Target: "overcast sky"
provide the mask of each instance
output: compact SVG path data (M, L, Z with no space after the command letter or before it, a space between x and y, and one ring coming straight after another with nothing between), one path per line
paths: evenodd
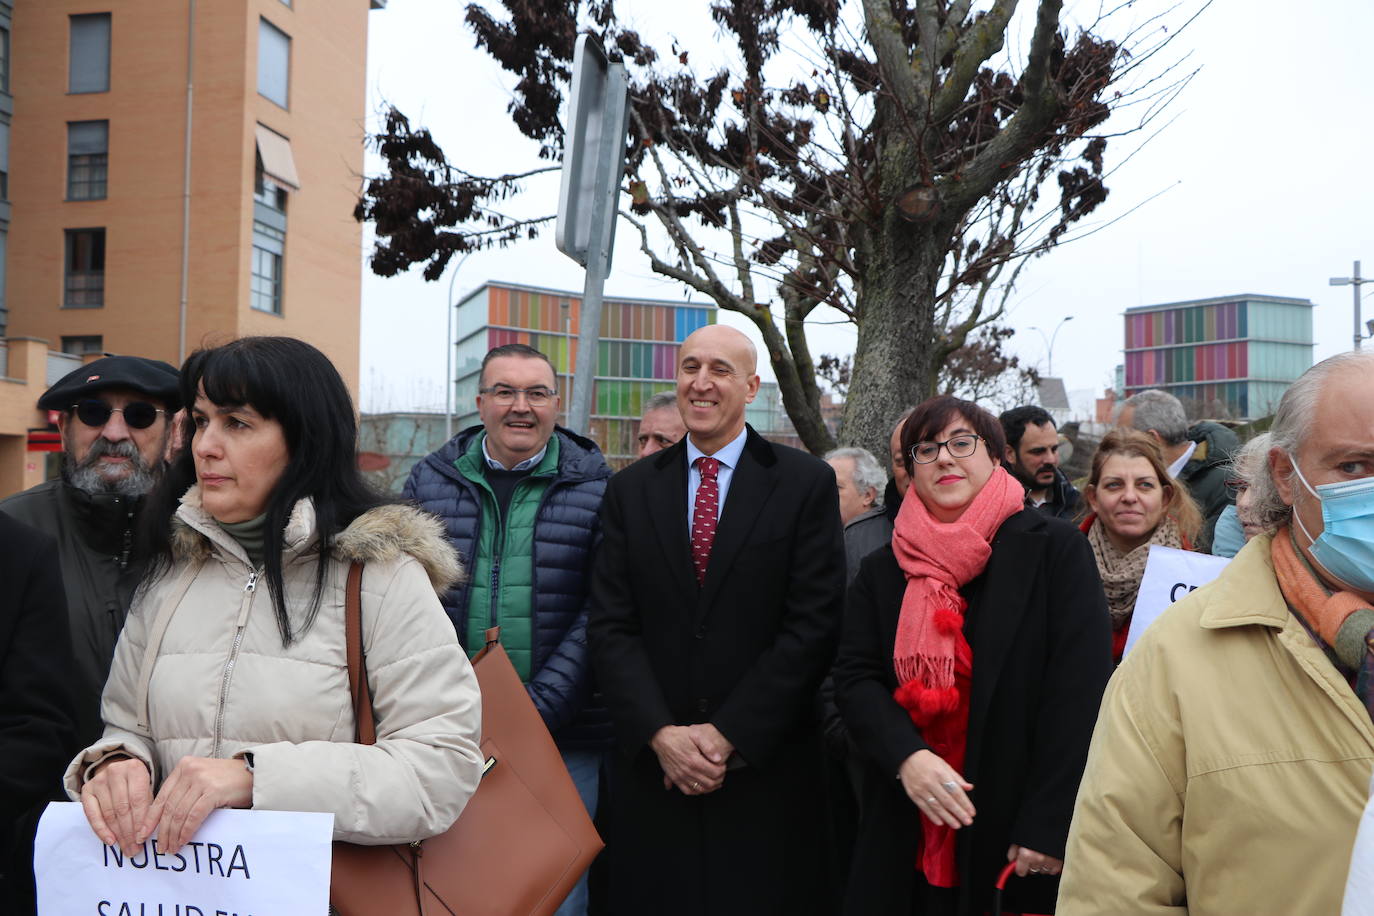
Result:
M1032 263L1022 275L1012 300L1013 351L1046 370L1046 342L1033 326L1050 334L1064 316L1074 316L1056 336L1053 369L1071 389L1103 389L1121 360L1124 308L1248 292L1312 299L1317 359L1352 346L1351 287L1330 288L1328 277L1349 275L1356 258L1374 275L1374 247L1366 222L1374 197L1370 184L1370 47L1374 40L1374 2L1333 0L1297 6L1277 0L1216 0L1175 46L1202 70L1173 109L1173 123L1112 176L1109 199L1090 220L1099 230ZM452 161L476 172L515 170L534 164L534 147L511 126L505 112L513 79L476 48L462 21L463 0L390 0L387 9L371 13L368 72L369 124L382 104L391 103L432 130ZM444 407L446 313L452 267L442 281L425 284L417 270L397 278L379 279L364 269L361 388L365 411ZM453 282L454 302L489 279L581 291L584 271L554 248L552 230L535 241L470 257ZM706 0L664 5L654 0L620 0L616 7L651 36L665 34L660 9L672 9L675 35L695 50L712 47ZM621 231L606 294L683 300L685 288L652 274L632 237ZM811 329L813 352L844 352L853 348L852 327L819 324ZM529 183L523 213L555 212L557 174ZM1107 167L1118 165L1130 142L1108 146ZM1137 16L1172 4L1136 0Z

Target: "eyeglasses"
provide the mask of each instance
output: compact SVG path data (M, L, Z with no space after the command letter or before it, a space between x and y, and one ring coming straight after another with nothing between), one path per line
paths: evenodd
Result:
M537 408L547 405L558 393L545 386L535 386L527 388L518 388L502 385L496 385L479 389L480 393L491 397L496 404L504 406L513 405L519 396L523 394L528 405Z
M934 442L921 442L912 447L910 454L913 461L919 464L928 464L937 460L941 447L946 448L952 458L963 458L971 456L976 450L977 444L983 437L975 435L962 435L944 441Z
M93 428L103 427L109 421L113 412L120 412L127 426L134 429L147 429L166 411L148 402L142 401L131 402L123 407L113 407L102 400L94 399L85 399L73 405L73 410L82 423Z

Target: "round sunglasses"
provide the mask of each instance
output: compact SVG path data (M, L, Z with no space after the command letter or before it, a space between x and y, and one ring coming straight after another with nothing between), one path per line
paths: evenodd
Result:
M151 426L165 411L148 402L142 401L131 402L122 407L113 407L104 401L96 399L85 399L72 406L78 419L87 426L97 428L104 426L114 412L120 412L127 426L134 429L145 429Z

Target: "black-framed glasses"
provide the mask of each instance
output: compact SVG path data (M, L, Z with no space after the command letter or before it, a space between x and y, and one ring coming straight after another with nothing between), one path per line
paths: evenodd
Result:
M122 407L113 407L100 399L85 399L72 406L78 419L87 426L97 428L104 426L114 412L120 412L127 426L134 429L145 429L151 426L165 411L148 402L142 401L131 402Z
M479 389L480 394L491 397L498 405L506 406L514 404L519 396L523 394L527 404L532 407L541 407L550 403L557 393L546 386L535 386L527 388L519 388L503 385L496 385Z
M921 442L912 447L910 454L913 461L919 464L928 464L937 460L941 448L946 448L952 458L965 458L973 455L982 436L968 434L954 437L948 440Z

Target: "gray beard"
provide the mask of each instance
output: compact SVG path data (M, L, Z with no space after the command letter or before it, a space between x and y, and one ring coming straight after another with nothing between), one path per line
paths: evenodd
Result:
M64 467L65 477L71 485L91 495L116 495L130 497L144 496L155 484L155 475L131 440L115 443L101 437L95 440L85 458L78 464L72 458L70 452L64 453ZM102 476L97 467L100 458L107 455L130 458L129 470L123 477L112 481Z

